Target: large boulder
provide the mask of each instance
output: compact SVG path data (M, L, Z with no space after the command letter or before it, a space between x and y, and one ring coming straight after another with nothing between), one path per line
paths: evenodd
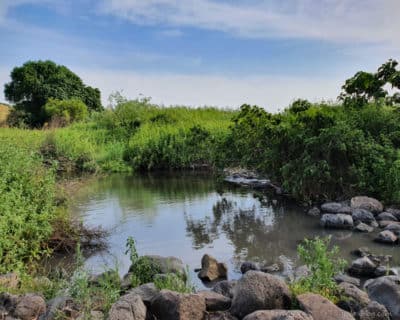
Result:
M376 219L379 221L398 221L398 220L392 213L388 212L383 212L378 215L377 215Z
M386 230L393 232L396 236L400 236L400 224L395 223L391 223L389 224L385 227L385 231Z
M349 229L353 228L353 220L351 215L343 214L323 214L321 218L320 222L323 227L330 228L345 229Z
M328 202L321 205L321 211L325 213L339 213L343 206L341 203L337 202Z
M221 280L223 281L219 281L211 290L215 292L224 295L224 296L232 299L234 294L234 289L237 283L237 280Z
M314 320L354 320L354 317L349 313L341 309L335 305L327 299L317 294L309 293L298 295L297 299L302 310L311 315Z
M165 257L157 255L147 255L142 257L148 259L151 263L159 268L159 273L165 274L169 273L173 273L177 274L186 275L186 268L181 259L171 256ZM132 270L131 271L132 265L129 270L130 273Z
M313 318L309 315L302 311L298 310L260 310L252 313L246 316L243 320L313 320Z
M213 281L220 278L226 278L227 276L227 267L225 263L220 263L213 257L207 254L205 254L202 258L201 263L202 267L198 275L199 278L204 281Z
M387 207L386 212L388 212L392 214L400 221L400 209L394 208L388 208Z
M30 293L19 297L13 313L13 316L22 320L30 320L35 319L46 312L46 303L43 297L41 295Z
M387 230L383 230L385 231L381 231L374 240L377 242L383 243L392 244L396 243L398 241L398 237L391 231Z
M338 304L341 308L350 312L355 313L359 311L363 308L367 306L370 301L368 294L364 291L360 290L359 288L352 284L345 282L339 284L340 291L342 291L341 300Z
M386 308L382 305L375 301L371 301L368 305L359 311L357 318L360 320L390 320L390 315Z
M368 233L373 232L374 228L371 226L370 226L367 224L361 222L359 223L358 223L354 229L355 230L359 232L361 232Z
M241 264L240 270L242 274L244 274L248 271L252 270L256 270L256 271L260 270L260 267L255 263L250 261L246 261Z
M358 197L353 197L351 200L351 207L356 209L361 208L359 209L364 209L370 211L375 214L381 213L383 210L383 206L381 202L376 199L370 197L362 196L356 196Z
M391 314L393 320L400 320L400 277L396 276L385 276L367 282L365 286L370 299L376 301L386 307L386 308Z
M205 291L201 291L197 292L197 294L203 297L204 297L206 305L206 310L209 311L223 311L228 310L231 306L231 299L221 294L212 291L204 290Z
M159 294L152 300L151 310L155 317L159 320L203 320L205 316L206 312L206 305L205 298L200 295L196 294L182 294L168 290L161 290Z
M356 287L360 287L360 279L353 277L350 276L345 274L338 274L334 276L334 280L339 284L343 282L349 283L355 285Z
M117 301L113 304L110 310L109 315L109 320L146 320L147 309L139 295L132 293L123 296Z
M234 295L230 312L237 317L241 318L255 311L264 309L268 310L275 309L288 309L291 305L291 294L289 289L285 282L282 279L272 275L258 271L248 271L237 283L234 291Z
M151 302L159 292L160 290L153 284L155 283L147 283L134 288L127 292L130 294L135 294L139 296L146 306L150 306Z
M373 277L374 275L375 270L377 266L371 259L366 256L364 256L353 261L348 271L352 275L356 276L360 276Z
M374 222L376 222L375 218L372 212L369 211L364 209L354 209L352 213L352 217L355 224L356 224L360 222L370 225Z

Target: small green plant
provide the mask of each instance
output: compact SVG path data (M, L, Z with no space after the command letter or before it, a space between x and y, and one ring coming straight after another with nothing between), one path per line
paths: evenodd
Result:
M154 283L157 288L161 290L166 289L182 293L191 293L195 291L195 286L191 282L189 275L190 275L189 271L187 266L185 274L178 274L170 273L161 275L157 275L154 279Z
M305 239L303 244L300 244L297 249L300 259L306 264L310 271L309 275L301 278L292 283L291 287L294 294L296 295L307 292L317 293L335 302L339 299L340 291L336 283L333 278L335 274L343 272L344 268L346 265L346 261L337 257L339 249L337 246L333 246L330 250L329 247L331 236L325 238Z

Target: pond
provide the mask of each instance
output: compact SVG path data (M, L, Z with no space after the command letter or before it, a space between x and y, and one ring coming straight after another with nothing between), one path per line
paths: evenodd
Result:
M307 216L303 208L266 195L259 197L253 190L237 188L218 182L208 174L180 173L171 174L160 173L151 175L131 176L116 175L92 179L75 196L71 210L82 219L86 226L100 226L109 231L107 250L96 252L87 258L86 266L95 272L103 272L106 266L118 266L121 275L126 273L129 267L129 259L125 252L126 239L131 235L136 241L139 254L153 254L165 256L175 256L183 260L191 272L191 279L198 288L202 286L193 270L199 267L202 256L207 253L228 265L230 279L240 277L240 264L244 261L257 261L268 265L282 261L288 269L297 263L296 247L304 237L325 236L332 235L333 243L340 245L341 255L348 260L352 258L350 252L358 247L367 246L375 253L393 255L395 265L400 261L399 247L381 245L373 242L374 234L363 234L346 231L325 230L319 226L319 218Z

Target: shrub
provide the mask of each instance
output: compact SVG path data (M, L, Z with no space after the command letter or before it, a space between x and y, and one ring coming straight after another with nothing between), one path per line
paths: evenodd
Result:
M323 239L317 237L311 240L305 239L303 244L299 245L297 249L300 258L310 270L310 274L295 281L291 286L293 292L297 295L307 292L311 292L319 294L335 302L336 302L340 294L339 289L333 277L338 273L343 272L346 262L342 259L337 258L339 249L336 245L329 249L330 239L332 238L328 237Z
M52 121L60 121L61 125L65 125L75 121L80 121L85 119L88 115L88 109L86 105L80 100L75 98L66 100L62 100L54 99L50 98L44 107L45 112L48 118Z

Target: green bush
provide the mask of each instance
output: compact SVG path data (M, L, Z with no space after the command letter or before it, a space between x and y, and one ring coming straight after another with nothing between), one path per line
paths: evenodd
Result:
M55 181L53 171L45 169L42 165L41 158L27 150L17 147L13 144L3 142L0 147L0 222L0 232L1 236L0 245L0 274L12 271L23 271L28 269L44 255L51 251L45 245L52 233L52 222L56 216L55 195Z
M57 121L57 120L62 122L62 124L68 124L75 121L80 121L85 119L88 115L88 109L86 105L80 100L75 98L66 100L61 100L50 98L44 107L45 112L47 116L50 120Z
M337 284L333 278L338 273L343 272L346 262L342 259L337 258L339 249L336 245L329 249L330 237L322 239L317 237L317 238L309 240L305 239L303 244L299 245L297 249L298 254L302 261L310 269L310 274L302 277L291 284L292 291L296 295L309 292L320 294L336 303L340 295L340 291Z

